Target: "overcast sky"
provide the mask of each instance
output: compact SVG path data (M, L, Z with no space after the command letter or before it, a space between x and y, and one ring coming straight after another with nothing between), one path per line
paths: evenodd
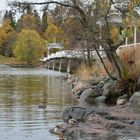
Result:
M4 10L6 8L7 4L6 0L1 0L0 3L0 10Z
M38 2L42 2L46 0L0 0L0 11L5 11L6 7L7 9L8 2L17 1L27 1L30 2L28 1Z
M37 2L42 2L47 0L0 0L0 23L1 23L3 15L4 14L6 9L8 9L8 2L19 1L26 1L30 2L28 1Z

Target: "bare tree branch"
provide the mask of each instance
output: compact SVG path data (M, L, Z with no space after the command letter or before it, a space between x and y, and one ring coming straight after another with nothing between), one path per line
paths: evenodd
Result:
M70 4L67 4L56 1L52 1L42 2L18 2L14 1L16 2L10 2L9 5L13 5L13 4L17 6L28 4L33 5L43 5L56 4L67 7L74 7Z

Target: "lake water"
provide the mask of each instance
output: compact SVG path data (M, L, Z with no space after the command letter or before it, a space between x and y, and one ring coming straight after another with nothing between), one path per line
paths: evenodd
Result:
M64 109L68 106L72 104L76 104L76 100L72 97L70 93L71 89L67 82L60 77L65 74L58 72L56 72L41 68L36 69L20 68L13 68L4 65L0 65L0 140L54 140L59 139L54 135L52 135L47 131L52 128L57 124L61 123L62 119L61 120L61 115ZM45 104L47 105L45 110L38 107L41 104Z

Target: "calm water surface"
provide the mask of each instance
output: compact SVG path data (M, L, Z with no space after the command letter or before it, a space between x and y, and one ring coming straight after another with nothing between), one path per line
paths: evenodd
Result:
M59 72L50 71L42 68L37 69L13 68L4 65L0 65L0 140L56 140L57 138L56 136L52 135L48 132L49 129L54 127L57 124L61 123L61 113L63 112L64 108L71 104L76 104L76 101L72 98L70 93L71 89L69 85L67 85L66 81L58 77L63 74ZM38 104L39 105L43 103L47 104L46 110L38 108Z

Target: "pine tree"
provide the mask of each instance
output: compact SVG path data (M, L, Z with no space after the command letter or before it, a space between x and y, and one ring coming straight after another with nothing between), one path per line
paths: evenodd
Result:
M15 28L15 24L14 15L12 11L11 10L9 11L6 10L5 15L4 13L3 21L8 20L9 20L10 24L13 28Z
M41 34L42 30L41 27L42 29L41 24L41 20L39 15L37 11L38 10L34 10L33 15L35 19L36 29L37 32Z
M47 13L46 6L43 10L42 21L42 32L46 32L44 31L47 29L48 25L48 20L47 22L48 17L47 19L48 15Z

